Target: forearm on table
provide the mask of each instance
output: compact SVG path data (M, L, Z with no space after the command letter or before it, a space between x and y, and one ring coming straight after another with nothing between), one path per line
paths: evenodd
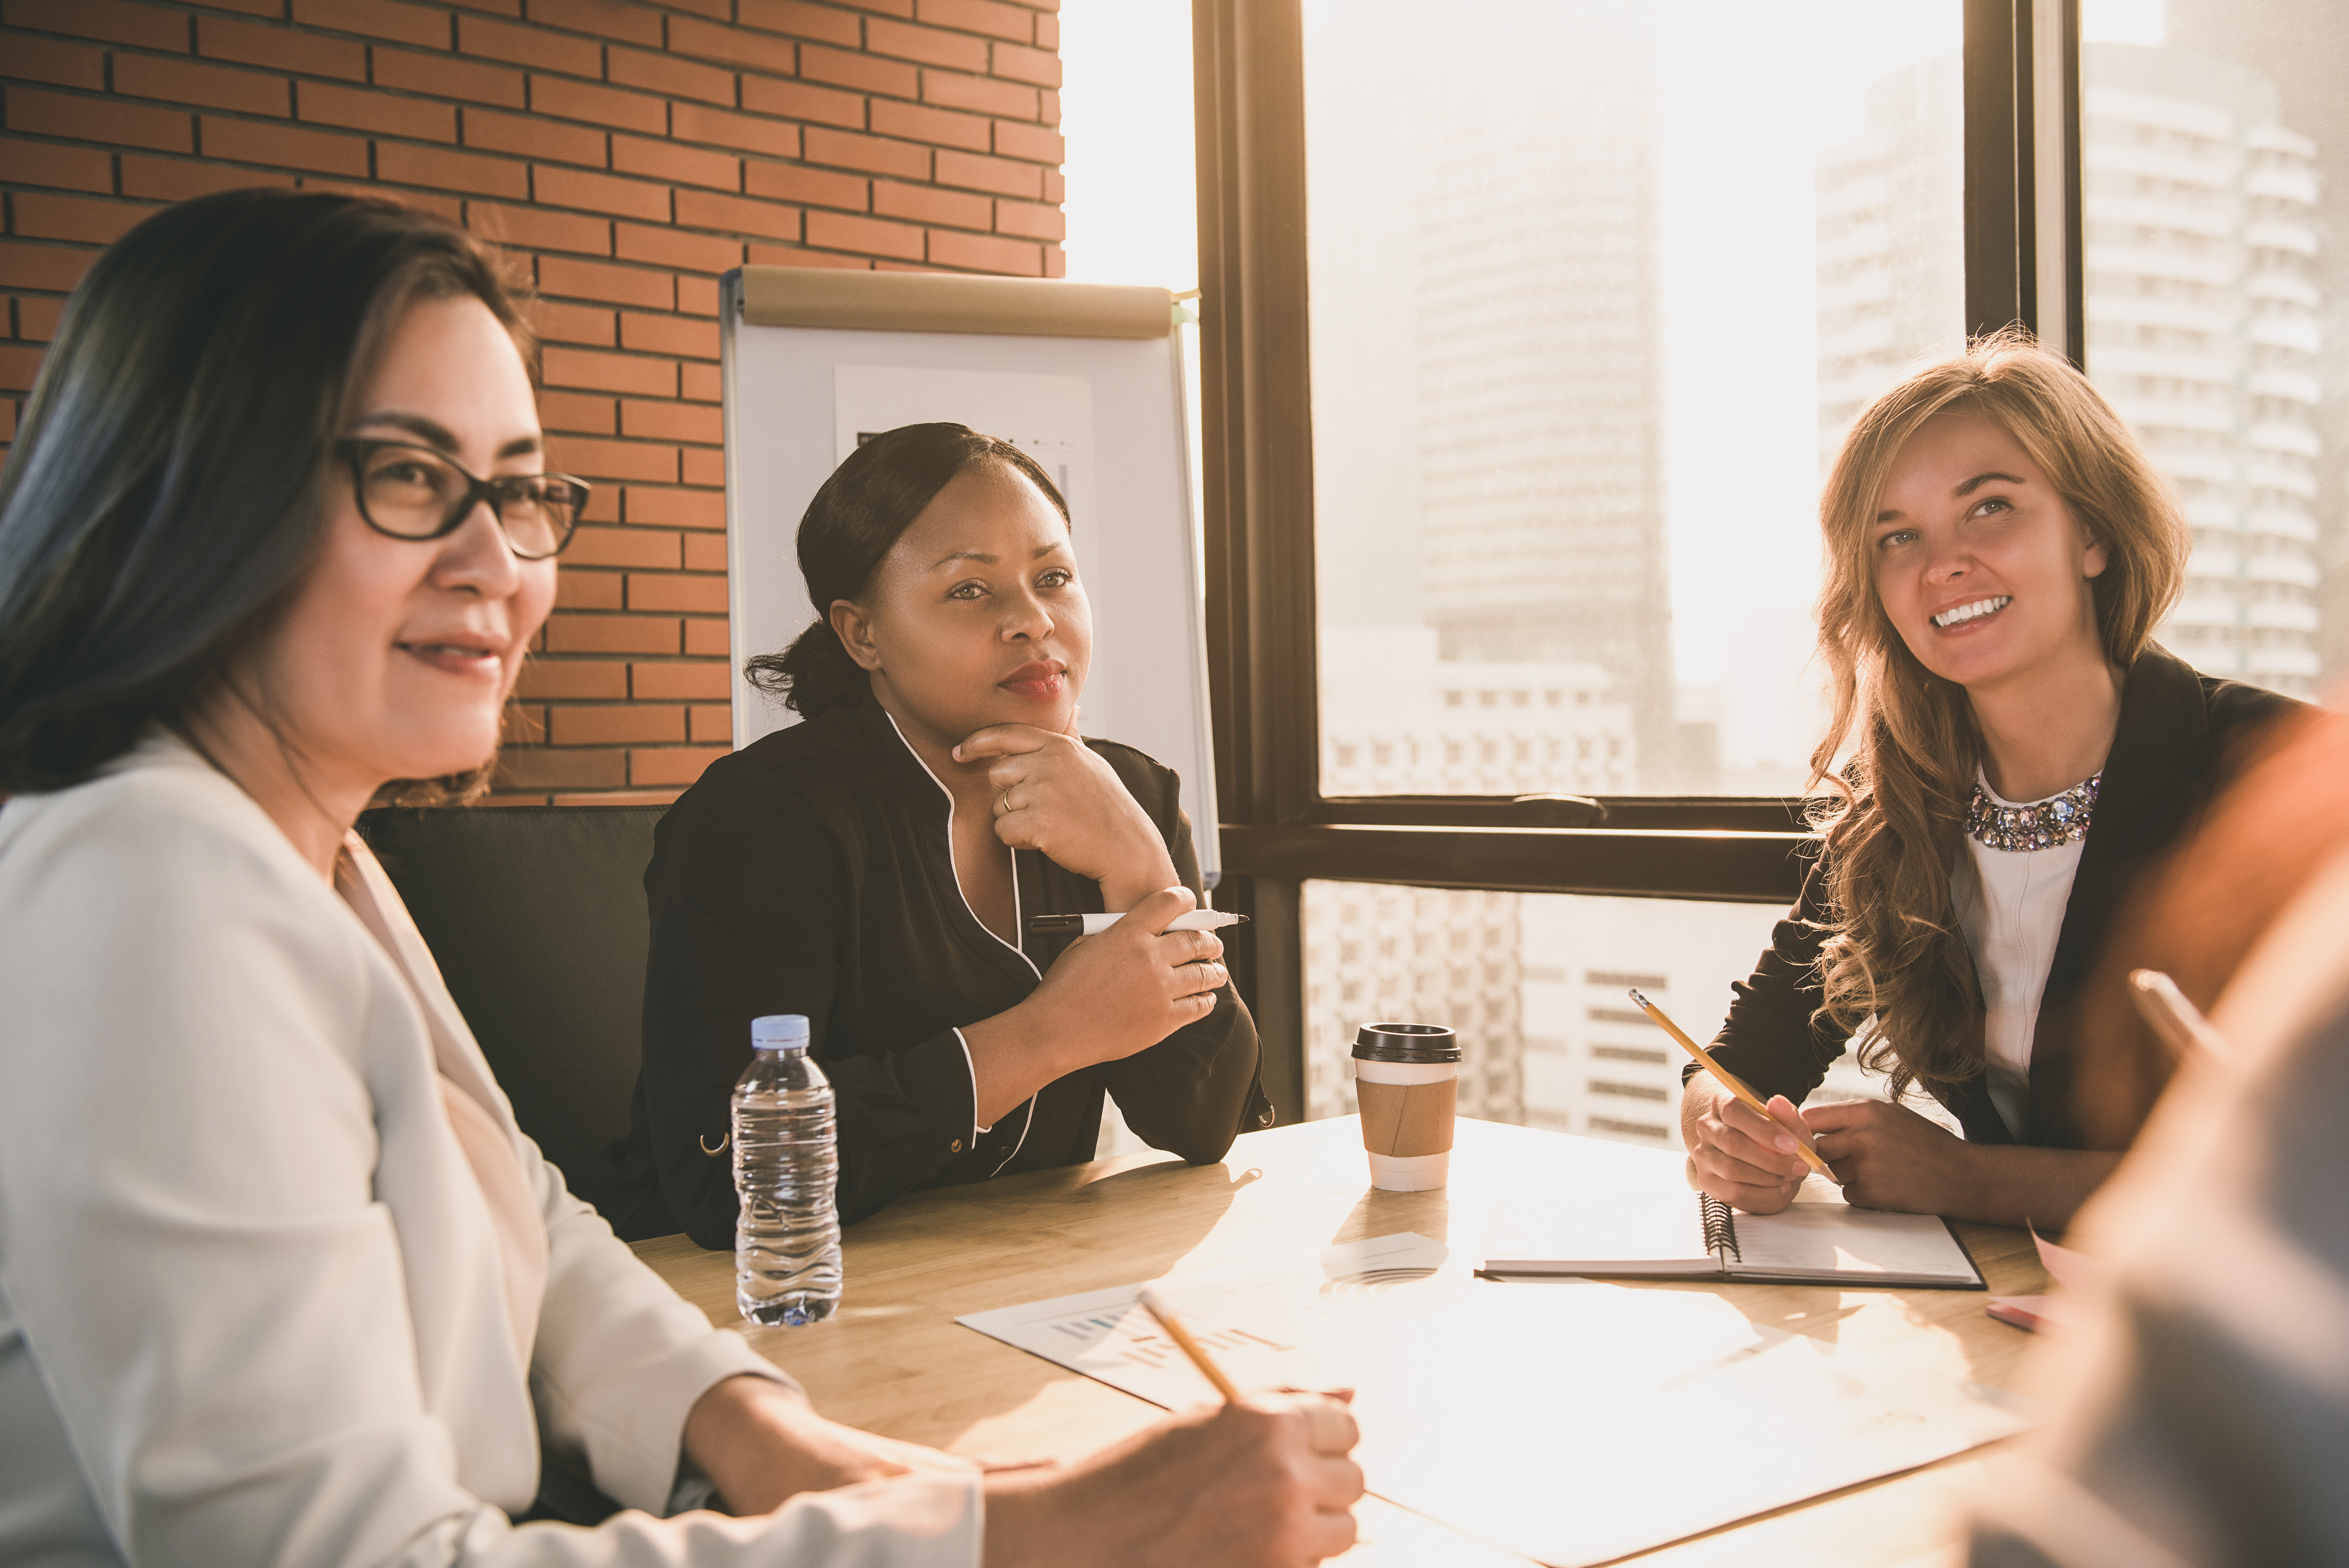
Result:
M2060 1232L2119 1165L2124 1156L2118 1153L1992 1144L1968 1144L1968 1179L1946 1212L1952 1218L2017 1226L2028 1224L2044 1233Z
M818 1436L822 1426L803 1395L778 1381L742 1374L726 1378L707 1389L688 1412L683 1434L684 1456L710 1480L728 1509L737 1514L762 1513L778 1506L794 1492L839 1484L826 1465Z
M1222 1158L1236 1135L1257 1070L1259 1047L1252 1017L1235 992L1226 986L1210 1015L1176 1031L1155 1047L1112 1065L1107 1085L1131 1130L1150 1145L1199 1162Z

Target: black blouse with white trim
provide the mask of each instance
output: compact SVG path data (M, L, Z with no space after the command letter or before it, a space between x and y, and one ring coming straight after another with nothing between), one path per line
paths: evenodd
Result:
M732 1085L750 1057L749 1021L765 1014L802 1013L838 1099L841 1215L854 1222L913 1187L965 1183L1092 1159L1106 1090L1139 1138L1195 1162L1220 1160L1238 1131L1268 1124L1253 1019L1227 985L1209 1015L1128 1059L1089 1067L1056 1081L987 1130L975 1128L973 1073L957 1026L1005 1012L1030 994L1072 937L1028 937L1026 953L1001 941L970 911L953 872L949 796L875 704L827 712L715 761L662 820L646 881L651 920L641 1067L630 1134L609 1150L587 1193L626 1240L683 1230L703 1246L730 1248L737 1210L726 1137ZM1160 829L1179 875L1198 892L1197 865L1174 771L1116 742L1089 740ZM1019 916L1101 911L1100 886L1031 851L1012 851Z

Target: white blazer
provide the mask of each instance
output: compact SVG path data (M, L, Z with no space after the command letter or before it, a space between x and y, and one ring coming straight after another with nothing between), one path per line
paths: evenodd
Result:
M835 1568L968 1568L978 1561L979 1490L967 1478L884 1482L799 1500L770 1517L676 1511L709 1493L679 1457L683 1420L696 1398L726 1376L781 1376L737 1334L719 1331L637 1261L522 1134L415 929L376 871L379 903L416 986L255 803L178 739L158 733L96 780L0 807L0 1561L49 1563L793 1563ZM491 1215L441 1101L441 1074L489 1109L514 1141L545 1227L550 1272L529 1366L520 1364ZM631 1510L595 1531L508 1522L534 1499L542 1437Z

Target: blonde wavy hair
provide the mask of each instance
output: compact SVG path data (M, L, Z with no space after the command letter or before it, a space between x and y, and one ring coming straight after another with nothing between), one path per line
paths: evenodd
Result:
M1990 418L2022 447L2108 559L2091 586L2098 632L2107 661L2126 672L2180 591L2191 536L2172 494L2119 416L2080 372L2015 327L1972 342L1965 353L1916 369L1865 409L1842 445L1821 497L1826 576L1818 604L1818 648L1833 696L1832 719L1811 760L1812 823L1822 830L1827 916L1820 962L1825 1000L1817 1016L1857 1034L1861 1062L1890 1075L1895 1091L1961 1083L1982 1071L1982 1003L1971 954L1956 924L1950 882L1982 753L1982 739L1964 687L1931 674L1909 650L1882 607L1875 584L1874 525L1890 470L1907 442L1931 418L1958 410Z

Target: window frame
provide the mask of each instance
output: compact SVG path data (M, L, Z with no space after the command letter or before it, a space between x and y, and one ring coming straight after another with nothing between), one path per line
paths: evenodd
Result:
M1254 916L1250 940L1233 944L1233 971L1264 1036L1266 1086L1286 1121L1299 1114L1303 1090L1300 888L1307 878L1444 887L1785 903L1797 892L1811 841L1796 799L1710 797L1325 797L1320 793L1301 0L1193 0L1201 306L1201 403L1207 645L1224 873L1217 903ZM1963 0L1965 315L1971 334L2046 321L2073 361L2082 363L2078 0Z

